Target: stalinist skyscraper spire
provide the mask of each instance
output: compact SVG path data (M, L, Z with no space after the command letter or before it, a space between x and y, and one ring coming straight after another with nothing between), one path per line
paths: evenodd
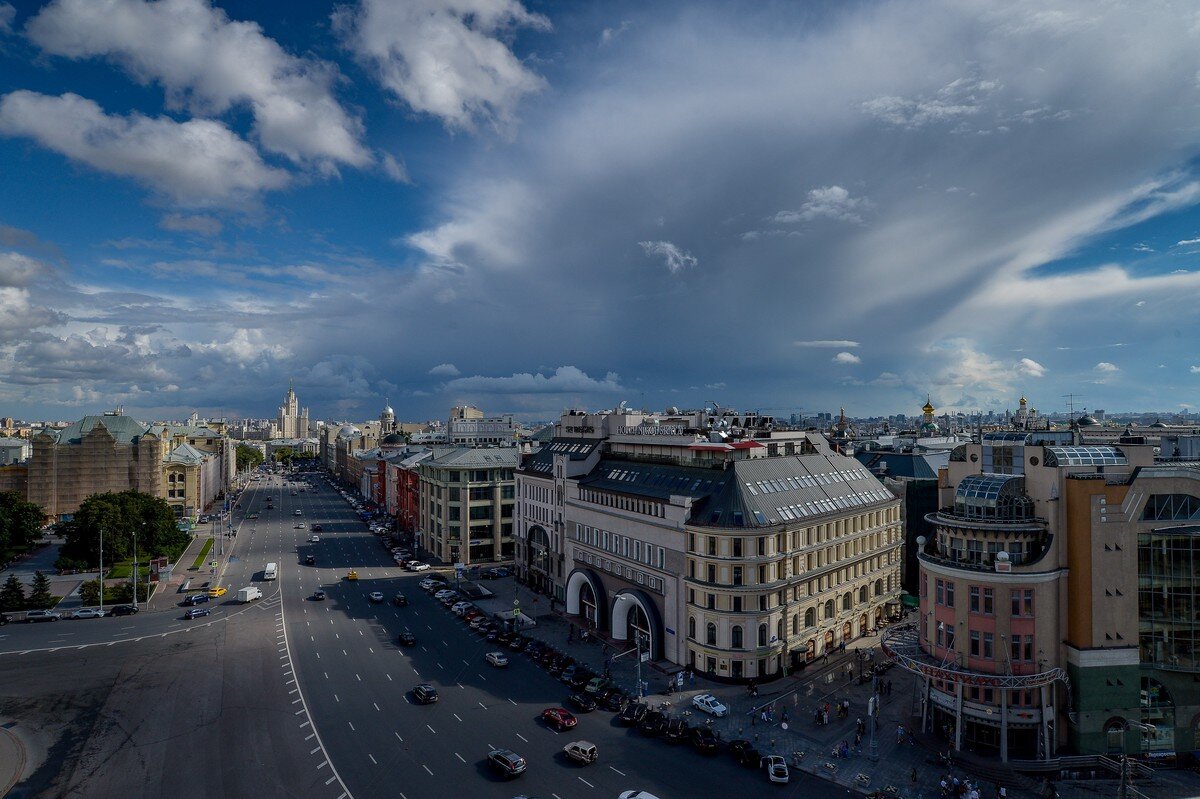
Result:
M297 396L292 385L293 381L289 380L289 388L285 396L283 405L279 406L277 424L281 438L307 438L309 431L309 416L307 408L300 408Z

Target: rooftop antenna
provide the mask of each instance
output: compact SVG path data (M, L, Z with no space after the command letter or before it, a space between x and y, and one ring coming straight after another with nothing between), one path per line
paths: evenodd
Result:
M1074 405L1076 399L1082 399L1085 397L1072 393L1061 395L1061 396L1068 399L1068 405L1072 419L1075 416Z

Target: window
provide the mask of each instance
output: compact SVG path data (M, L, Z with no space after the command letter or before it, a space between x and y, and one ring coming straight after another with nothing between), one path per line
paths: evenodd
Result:
M768 628L767 624L763 623L758 626L758 647L764 647L768 645Z
M953 648L955 640L955 625L945 625L946 641L946 646L949 648Z
M825 602L825 610L824 617L828 619L828 618L832 618L835 614L835 605L832 599Z
M1023 594L1023 615L1028 616L1033 616L1034 612L1034 593L1032 589L1024 589Z
M743 551L743 543L741 538L734 538L732 541L732 551L733 557L742 557Z
M736 586L743 585L743 571L741 566L734 566L732 570L732 584Z
M991 588L983 588L983 613L987 615L994 615L994 590Z
M805 611L804 623L806 628L816 626L816 608L810 608Z
M706 644L712 646L716 646L716 625L711 622L706 625Z
M978 613L980 609L980 588L977 586L969 586L969 611L972 613Z
M711 609L715 609L715 595L710 593L706 594L706 604L707 608Z
M716 583L716 566L710 563L707 567L707 581L710 583Z
M732 610L735 612L742 612L742 596L733 596L732 599Z
M733 626L731 632L731 647L734 649L739 649L743 648L743 631L741 626Z
M1010 648L1010 659L1013 661L1021 661L1021 649L1022 635L1014 635L1012 638Z
M707 540L707 552L709 556L716 556L717 552L717 541L715 536L709 536Z
M947 607L954 608L954 591L955 585L953 581L947 581L945 585L946 601L945 603Z
M1019 589L1015 589L1010 592L1011 602L1011 616L1021 616L1021 592Z
M844 611L848 611L852 609L853 605L853 601L851 593L845 593L842 598L842 608Z
M937 605L944 605L944 582L939 579L936 582L936 598L935 600Z
M694 617L689 617L688 626L688 637L694 640L696 636L696 621Z
M979 631L971 630L969 633L969 637L970 645L969 652L971 656L979 656L981 639Z
M990 659L994 657L994 650L993 646L994 640L994 635L990 632L983 632L983 657Z
M460 472L456 471L450 471L448 474L447 482L455 483L460 481Z

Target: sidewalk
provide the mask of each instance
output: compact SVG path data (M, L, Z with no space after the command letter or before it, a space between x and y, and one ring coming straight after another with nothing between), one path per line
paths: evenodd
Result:
M0 726L0 796L7 796L9 792L23 777L27 762L26 752L23 744L7 727L16 722Z

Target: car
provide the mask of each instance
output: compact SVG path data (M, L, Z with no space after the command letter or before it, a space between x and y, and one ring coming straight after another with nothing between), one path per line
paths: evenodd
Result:
M597 708L597 704L591 695L581 692L577 692L568 696L567 703L580 712L592 712Z
M687 738L690 731L690 727L683 719L675 718L671 718L667 722L663 730L662 735L666 742L674 744L684 742Z
M315 532L321 532L323 531L323 527L320 523L312 525L312 530Z
M186 606L195 606L209 602L210 596L206 593L204 594L198 594L190 596L184 600L182 604Z
M441 589L434 593L434 598L440 601L446 598L451 598L457 596L457 592L452 589Z
M527 766L525 759L511 750L501 749L492 749L487 756L489 763L494 770L507 777L515 777L526 771Z
M638 724L639 731L644 735L652 737L660 734L666 723L666 718L665 714L657 710L648 710Z
M462 617L463 621L468 622L468 623L482 616L482 612L473 607L465 612Z
M436 703L439 698L437 690L431 685L427 683L423 683L416 686L412 691L414 699L417 704L423 705Z
M305 556L304 563L307 565L316 565L316 559L314 555L310 554Z
M504 653L496 651L497 652L490 652L485 655L485 661L490 665L497 668L503 668L508 666L508 658Z
M301 509L295 509L293 515L296 516L300 516L303 514L302 513Z
M382 592L378 591L375 591L370 593L368 598L371 603L382 603L384 600L384 596Z
M322 601L326 599L326 593L323 589L318 589L314 591L312 598L315 601Z
M416 638L410 630L405 630L398 634L397 640L399 645L404 646L415 646L416 642Z
M139 607L127 604L114 606L111 611L111 616L125 616L134 615L139 612Z
M692 703L694 707L704 712L717 717L725 717L729 715L729 709L714 696L710 694L701 694L693 697Z
M294 524L294 529L305 529L305 523L301 522Z
M220 586L214 586L208 590L208 596L212 598L219 598L225 596L228 592L227 588Z
M310 540L310 543L319 543L321 538L317 535L312 535L309 540Z
M438 582L429 577L427 577L422 579L419 583L419 587L427 591L431 589Z
M406 595L402 593L398 592L393 596L392 601L392 605L399 607L407 606L408 602Z
M765 759L763 764L770 782L778 784L787 784L790 779L790 775L787 763L783 757L779 755L768 755Z
M760 754L750 741L742 739L730 741L727 748L734 760L744 767L751 768L759 768L761 760Z
M470 628L478 630L484 627L489 623L486 617L482 615L477 615L476 617L472 618L469 624Z
M86 619L101 618L108 614L97 608L80 608L70 613L65 618L72 619Z
M631 701L629 696L619 689L613 688L608 688L597 695L597 702L599 706L605 710L612 712L618 712L624 709Z
M421 563L417 563L413 567L412 565L411 570L416 572L427 571L431 568L429 564ZM524 762L522 759L522 763Z
M359 578L356 570L351 570L346 574L345 579L349 581L357 581Z
M10 623L11 619L8 614L0 612L0 626L6 625Z
M451 606L451 611L458 616L463 616L472 606L469 602L461 601Z
M517 652L521 652L526 645L526 641L524 637L519 634L514 634L508 644L509 651Z
M595 695L603 691L612 683L610 679L603 677L594 677L586 683L584 690L588 694Z
M574 675L576 671L580 670L582 667L573 664L563 668L559 677L564 683L568 683Z
M628 790L619 794L618 799L658 799L657 797L646 791L638 790Z
M570 712L564 708L559 707L557 708L547 708L542 712L541 717L544 723L557 729L560 731L573 728L577 725L577 718Z
M564 754L568 759L583 765L587 765L595 762L598 758L598 752L596 746L590 742L581 740L569 743L563 749Z
M716 755L719 751L719 741L713 731L706 726L698 726L691 729L689 738L690 742L695 750L701 754L708 756Z
M185 612L184 617L189 620L204 616L209 616L211 612L209 608L197 607L192 607Z
M567 682L570 687L577 691L581 691L586 684L596 675L585 669L577 669Z

